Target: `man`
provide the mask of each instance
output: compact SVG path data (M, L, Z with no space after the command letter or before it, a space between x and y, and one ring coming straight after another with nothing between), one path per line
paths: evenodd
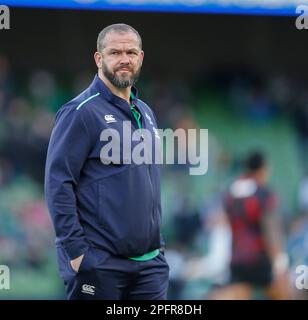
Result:
M259 152L252 152L247 158L244 164L245 173L234 181L229 188L224 198L224 205L227 216L230 223L232 234L232 247L230 271L231 271L231 285L221 289L211 297L217 299L253 299L254 289L261 289L268 297L273 299L288 298L288 288L286 280L287 264L287 257L283 249L281 232L276 214L276 196L267 188L268 174L268 167L264 155Z
M146 129L151 132L153 140L157 139L156 135L157 125L152 110L138 98L138 93L134 85L140 73L144 55L141 38L136 30L126 24L115 24L107 27L100 32L94 57L98 70L93 82L85 91L62 107L58 112L49 144L46 167L45 192L56 234L56 242L60 272L66 286L68 299L166 299L169 268L161 249L164 244L160 234L161 216L159 168L154 164L130 164L122 154L124 141L132 137L124 137L123 124L129 120L133 130ZM119 135L121 148L117 152L120 160L118 163L105 161L101 151L108 141L101 140L101 133L108 129L115 130ZM136 141L131 141L132 147L136 145Z

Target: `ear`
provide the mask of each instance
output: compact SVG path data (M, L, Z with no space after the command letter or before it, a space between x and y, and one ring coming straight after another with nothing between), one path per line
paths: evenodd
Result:
M95 62L97 66L98 69L99 67L99 70L102 66L102 56L100 52L95 52L94 57Z
M143 63L144 55L144 51L142 51L140 52L141 60L141 65Z

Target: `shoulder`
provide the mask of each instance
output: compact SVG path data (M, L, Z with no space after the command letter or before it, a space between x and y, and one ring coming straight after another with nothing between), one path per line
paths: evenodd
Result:
M97 103L97 97L101 94L98 92L94 92L88 88L77 96L68 102L63 105L58 111L56 115L56 121L64 117L68 117L72 120L77 120L86 119L89 115L91 112L92 107Z
M259 187L258 185L258 192L262 198L263 197L266 198L274 196L275 194L268 186L264 185L260 185Z
M261 201L268 209L272 210L278 207L278 197L276 193L268 187L267 186L263 186L259 188L259 197Z

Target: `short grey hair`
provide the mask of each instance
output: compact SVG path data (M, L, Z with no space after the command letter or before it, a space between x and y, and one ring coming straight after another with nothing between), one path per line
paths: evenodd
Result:
M113 24L106 27L99 33L97 40L97 51L101 53L105 46L104 43L105 38L108 33L113 32L124 33L131 32L135 34L137 36L139 44L140 49L142 49L142 40L140 35L137 30L136 30L132 27L126 24L120 23L118 24Z

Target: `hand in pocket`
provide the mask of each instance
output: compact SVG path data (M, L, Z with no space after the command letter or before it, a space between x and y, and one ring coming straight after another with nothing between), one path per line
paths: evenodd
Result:
M84 254L82 254L82 255L75 259L70 261L71 266L74 271L77 272L78 272L82 261L84 257Z

